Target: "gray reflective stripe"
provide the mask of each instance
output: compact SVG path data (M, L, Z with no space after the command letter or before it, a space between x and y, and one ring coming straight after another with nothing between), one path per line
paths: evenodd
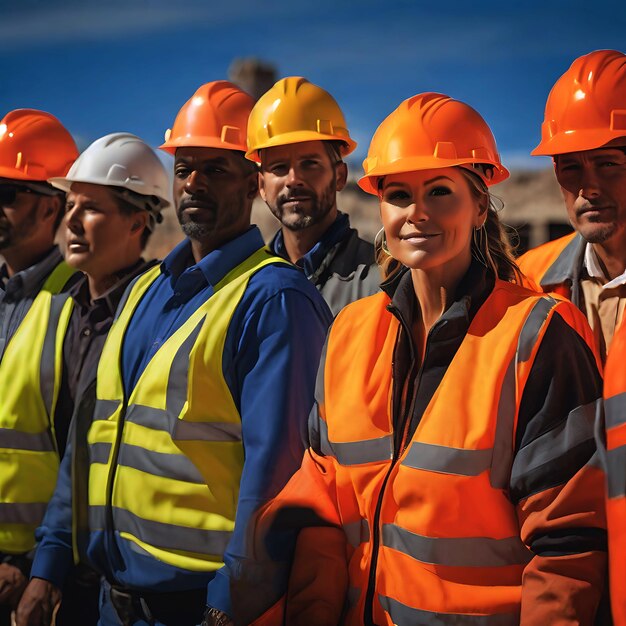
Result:
M119 407L121 404L121 402L116 400L111 400L97 399L95 405L93 417L93 421L100 420L105 420L111 417Z
M608 498L614 498L626 496L626 445L614 449L608 450L606 454L608 489Z
M178 441L240 441L242 438L242 430L241 423L221 422L191 422L177 419L174 428L173 437Z
M607 430L618 426L622 424L626 423L626 393L621 393L605 400L605 404L606 426Z
M48 416L52 416L55 384L56 350L56 339L60 316L64 306L70 294L61 294L51 298L48 324L42 349L40 365L40 384L42 397Z
M167 407L168 411L174 418L178 418L188 398L188 388L189 356L205 321L206 315L202 317L193 330L180 346L172 362L168 378L167 393Z
M105 528L106 522L106 510L105 506L97 506L89 505L89 525L91 531L102 530Z
M542 287L564 283L569 279L571 281L575 279L576 260L582 257L586 243L580 234L577 234L565 247L554 262L546 272L539 283Z
M114 530L120 532L127 532L143 542L151 546L168 550L177 550L194 553L222 557L233 534L228 531L208 530L192 528L143 519L124 509L113 507L113 514ZM104 506L90 506L89 517L91 530L102 530L105 525L106 510Z
M317 374L315 386L315 401L308 417L308 433L309 445L313 451L320 455L323 455L321 448L320 434L321 422L322 420L319 407L324 405L325 391L325 387L324 383L325 377L325 366L328 343L328 334L326 341L323 347Z
M44 452L56 450L50 431L46 431L42 433L32 433L20 432L12 429L0 428L0 448L19 450L37 451Z
M128 444L122 444L118 458L118 465L133 468L152 475L198 484L205 484L204 479L190 459L183 455L162 453Z
M368 521L365 519L361 519L361 520L349 523L343 525L343 529L349 543L356 548L362 543L369 541L370 537L370 533Z
M325 367L327 355L328 345L331 329L332 331L332 325L327 334L327 337L323 347L318 368L315 386L315 399L318 405L323 405L325 400Z
M561 458L577 446L594 439L594 425L597 408L601 405L601 399L588 404L580 406L569 413L568 418L562 421L553 429L541 435L518 451L511 474L511 484L517 483L521 476L526 476L544 466L551 464L558 464ZM550 472L550 466L542 471Z
M456 475L469 476L476 476L489 468L493 453L492 448L475 450L454 448L419 442L413 442L401 464L411 468Z
M7 524L16 524L39 525L46 511L47 503L16 503L0 502L0 523Z
M151 429L170 433L176 441L240 441L242 437L241 423L221 422L190 422L182 420L165 410L137 404L133 404L128 407L125 420Z
M395 626L516 626L520 625L520 613L503 613L488 615L456 614L425 611L407 606L391 598L379 595L378 599L382 607L390 616Z
M344 605L346 610L350 609L356 606L360 598L361 594L361 590L359 588L351 587L347 591Z
M90 444L89 449L89 458L91 463L108 464L112 445L106 442L97 442L99 443Z
M424 563L454 567L498 567L514 565L526 565L532 557L531 553L522 543L518 536L496 539L485 537L471 537L451 538L429 537L416 534L393 524L383 524L382 541L384 546L397 550L415 559Z
M128 406L125 416L125 421L135 423L154 430L167 432L171 432L171 419L166 410L137 404L133 404Z
M508 489L514 453L513 443L516 412L516 368L515 359L512 358L506 370L499 397L497 412L496 430L495 432L492 464L490 472L490 485L497 489Z
M545 296L540 299L534 306L527 318L525 322L519 337L517 351L517 362L523 362L528 361L535 345L539 334L550 312L557 302L553 297Z
M374 439L341 443L335 442L331 442L328 437L328 431L326 422L320 418L319 422L320 432L320 445L323 456L334 456L339 463L346 466L374 462L387 461L391 459L393 455L393 443L391 435L386 436Z

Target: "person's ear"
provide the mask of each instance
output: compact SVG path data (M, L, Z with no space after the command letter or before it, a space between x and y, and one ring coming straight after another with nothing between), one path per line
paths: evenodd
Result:
M336 187L337 191L341 191L345 187L347 180L348 171L347 170L347 166L345 162L341 161L336 164L335 167Z
M148 224L149 216L147 211L137 212L132 215L131 234L137 234L137 233L141 236Z
M42 200L43 209L41 214L44 220L48 221L49 220L55 221L59 213L62 209L62 201L60 196L57 195L53 196L42 196L41 200Z
M475 228L480 228L485 225L488 217L489 203L490 205L489 197L487 194L483 194L478 201L478 211L475 223Z
M259 193L263 201L266 201L265 184L263 175L261 171L259 171L257 181L258 185Z
M259 175L256 171L247 176L247 197L253 200L258 195L260 184Z

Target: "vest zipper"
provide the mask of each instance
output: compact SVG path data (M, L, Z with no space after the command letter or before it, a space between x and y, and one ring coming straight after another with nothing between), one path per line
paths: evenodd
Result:
M364 611L364 626L376 626L373 617L373 608L376 578L376 573L380 541L380 517L386 486L394 467L406 448L409 429L424 366L428 356L431 333L438 327L439 321L429 330L427 336L424 357L416 375L408 410L406 400L402 407L403 418L402 423L403 434L400 445L396 448L394 443L394 452L390 466L385 477L379 494L375 511L373 526L372 553ZM393 312L400 321L402 326L408 337L411 337L410 330L395 308L388 309ZM409 378L412 378L415 367L415 352L412 340L411 341L411 352L412 360L410 369Z

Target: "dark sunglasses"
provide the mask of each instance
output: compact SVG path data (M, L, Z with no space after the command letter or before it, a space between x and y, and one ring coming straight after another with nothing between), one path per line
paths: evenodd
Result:
M0 206L10 206L14 204L17 198L18 194L23 193L50 196L58 195L60 192L53 188L49 187L43 183L41 185L35 184L30 184L0 183Z

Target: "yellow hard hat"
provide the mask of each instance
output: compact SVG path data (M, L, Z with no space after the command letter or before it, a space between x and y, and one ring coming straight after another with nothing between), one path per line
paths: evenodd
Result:
M261 97L253 108L248 122L247 139L248 151L245 156L251 160L260 162L258 151L265 148L308 141L326 140L343 142L344 146L341 151L342 156L349 154L356 148L356 142L351 139L341 110L334 98L326 91L302 77L288 77L280 80Z

